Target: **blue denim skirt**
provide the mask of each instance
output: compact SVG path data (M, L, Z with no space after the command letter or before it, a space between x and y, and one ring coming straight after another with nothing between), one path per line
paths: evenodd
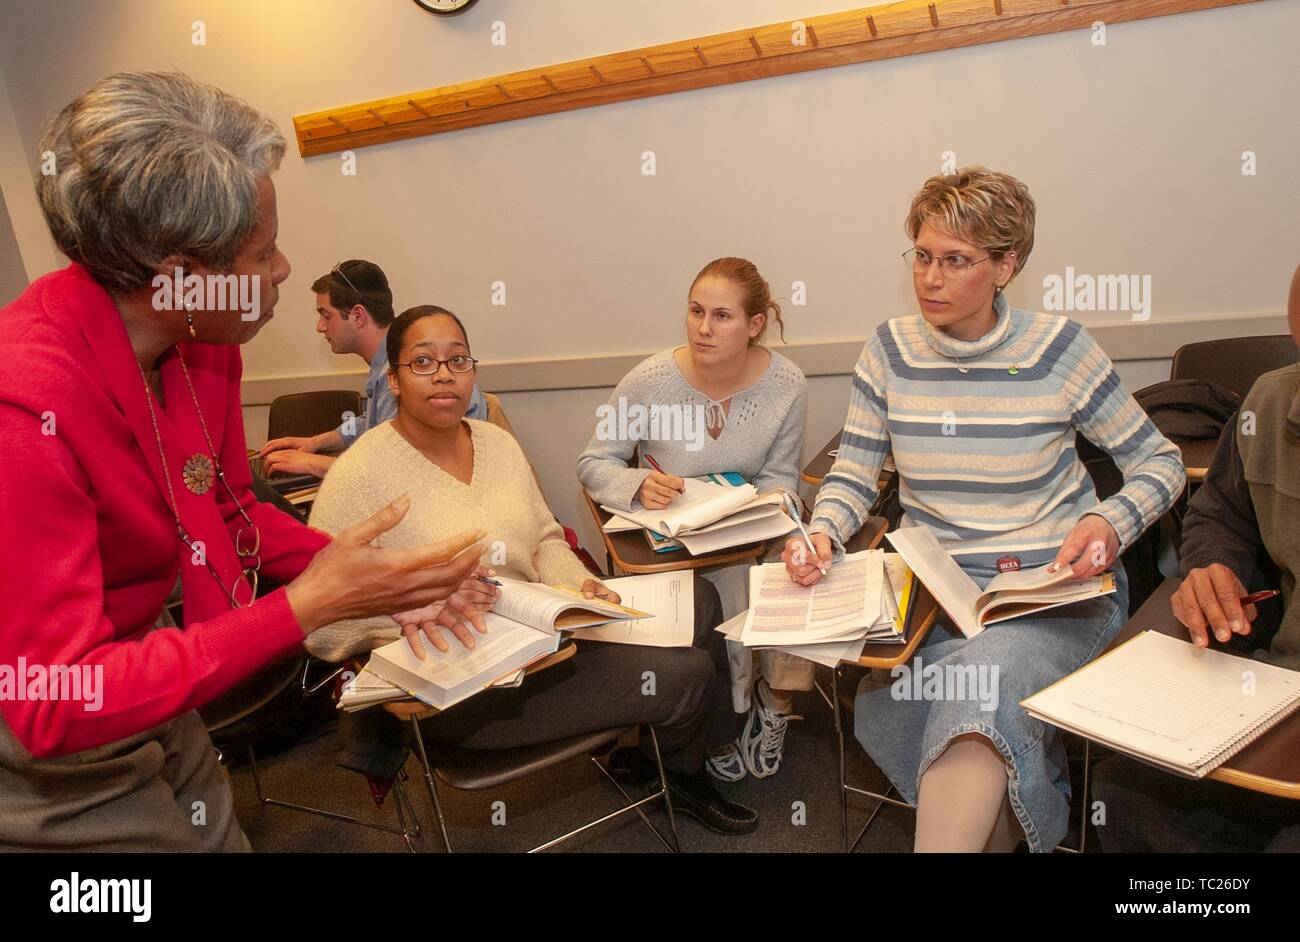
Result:
M1116 593L990 626L969 640L942 614L905 671L896 669L888 686L864 677L855 700L854 727L856 738L905 799L915 805L920 777L955 737L975 732L989 739L1007 762L1009 800L1033 852L1051 852L1067 833L1070 787L1060 730L1027 715L1019 701L1060 680L1102 652L1128 619L1128 581L1121 564L1115 563ZM962 567L982 589L997 573L993 569Z

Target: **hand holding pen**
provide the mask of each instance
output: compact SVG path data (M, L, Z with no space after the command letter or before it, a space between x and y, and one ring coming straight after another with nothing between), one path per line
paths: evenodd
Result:
M1193 643L1200 647L1208 646L1210 633L1221 642L1227 642L1233 634L1245 635L1251 632L1251 624L1257 616L1256 604L1279 594L1276 589L1248 594L1236 573L1222 563L1213 563L1208 566L1194 569L1189 572L1171 599L1172 612L1186 628Z
M684 493L685 485L683 478L667 474L654 458L650 454L642 452L646 462L653 469L643 481L636 495L646 509L661 509L667 507L677 495Z
M829 537L822 533L810 534L804 526L797 501L787 492L782 496L786 511L797 525L800 535L790 537L782 554L782 559L792 580L800 585L813 585L828 573L831 565L832 547Z

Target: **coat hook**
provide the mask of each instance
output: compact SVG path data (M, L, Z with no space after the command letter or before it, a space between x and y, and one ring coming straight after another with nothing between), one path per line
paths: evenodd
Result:
M939 21L935 3L931 2L928 6L929 15L933 27L939 27Z
M640 60L647 70L651 75L657 74L655 69L646 57L642 56Z
M874 16L868 15L866 19L869 30L872 37L878 37L878 30L873 17Z
M424 116L428 118L433 116L425 109L421 106L413 99L408 99L407 103Z
M494 84L504 97L510 100L516 100L514 96L510 94L504 86L499 82L494 83Z
M703 65L708 67L710 64L697 43L693 48Z
M1002 0L993 0L995 13L998 17L999 16L1003 15Z
M589 65L590 70L602 84L605 84L607 80L596 67L595 65Z
M366 108L367 112L369 113L377 119L384 125L387 125L388 123L385 119L372 108Z
M814 27L809 23L806 27L806 31L811 38L813 47L815 48L819 46L819 42Z
M748 38L751 45L754 49L757 55L761 58L763 54L762 48L755 38L752 34Z
M546 73L542 73L541 76L544 81L556 92L560 92L561 90L558 86Z
M329 121L330 121L347 133L351 133L349 128L332 114L327 116Z

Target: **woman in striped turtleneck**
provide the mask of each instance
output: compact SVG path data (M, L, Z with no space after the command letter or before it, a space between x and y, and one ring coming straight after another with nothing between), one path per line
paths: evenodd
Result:
M1083 327L1063 317L1011 309L1003 293L1032 250L1035 207L1026 187L1010 175L973 167L930 179L914 198L905 227L915 246L908 253L921 315L889 320L870 336L855 367L850 405L838 458L820 488L813 513L813 542L823 565L842 555L844 542L860 528L876 496L877 472L891 454L898 469L904 524L927 526L969 575L983 587L1012 556L1023 569L1049 564L1070 566L1078 578L1113 569L1119 588L1114 594L996 625L969 640L942 618L919 651L923 665L949 674L983 671L996 697L902 700L899 685L862 684L855 707L855 735L905 798L918 806L916 851L1011 849L1022 834L1033 851L1050 851L1065 834L1070 790L1059 733L1024 713L1018 701L1073 671L1103 650L1127 617L1127 583L1117 556L1164 513L1184 487L1180 451L1157 431L1116 375L1111 362ZM1076 431L1110 454L1124 475L1124 488L1101 503L1075 448ZM793 580L809 585L822 575L791 539L784 555Z

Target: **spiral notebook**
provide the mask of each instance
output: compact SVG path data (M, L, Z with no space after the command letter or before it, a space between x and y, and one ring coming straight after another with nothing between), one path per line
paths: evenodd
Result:
M1173 772L1196 778L1204 777L1300 707L1300 673L1210 649L1203 649L1159 632L1147 631L1051 686L1021 702L1022 708L1037 718Z

